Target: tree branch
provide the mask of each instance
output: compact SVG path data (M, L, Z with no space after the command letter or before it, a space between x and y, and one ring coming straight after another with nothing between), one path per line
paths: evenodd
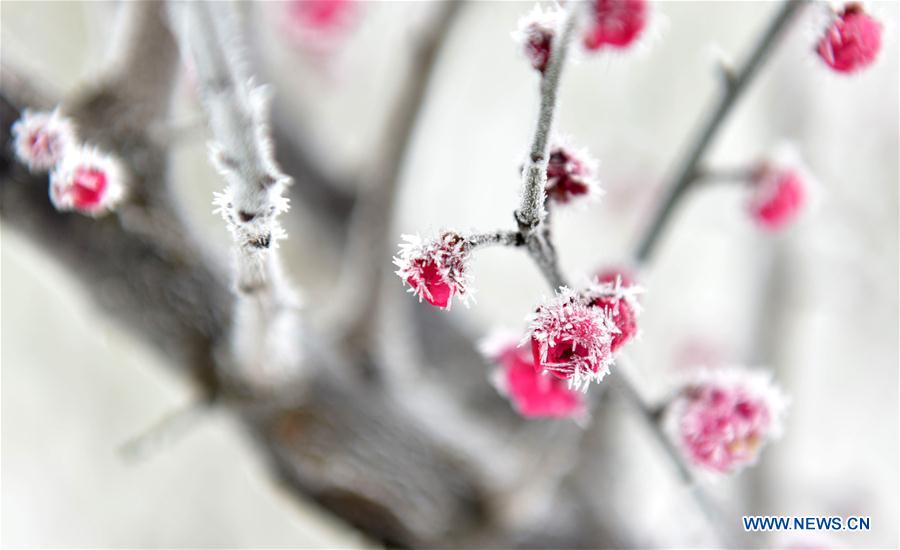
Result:
M283 273L276 244L284 235L277 217L287 208L287 201L282 195L283 187L291 182L275 163L268 123L268 97L265 88L254 87L245 65L242 37L232 3L191 2L170 4L171 16L185 54L193 64L214 140L211 150L212 161L229 184L226 191L219 195L216 202L235 241L237 306L232 336L232 349L239 382L265 386L280 382L296 373L300 352L297 341L299 302Z
M726 81L726 87L721 98L709 114L696 139L681 162L671 183L665 186L668 191L641 240L635 253L635 260L639 263L644 263L649 259L679 201L697 177L697 168L730 112L766 60L794 17L807 0L786 0L780 7L766 29L760 37L743 66Z

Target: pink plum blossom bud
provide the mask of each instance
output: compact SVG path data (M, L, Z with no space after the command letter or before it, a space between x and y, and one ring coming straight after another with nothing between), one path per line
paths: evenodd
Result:
M840 13L836 14L817 45L816 52L821 59L834 71L842 73L852 73L869 65L875 60L882 46L882 25L876 20L864 11L862 6L857 3L848 3Z
M783 148L769 160L759 162L751 176L751 192L748 207L751 217L763 228L771 230L781 229L797 217L804 205L808 202L810 191L814 184L808 171L796 153L791 149Z
M558 141L551 147L548 161L546 190L549 197L558 203L565 204L578 197L582 197L601 194L598 182L595 175L597 170L597 161L590 157L584 149L575 149L566 141Z
M66 150L75 144L76 140L75 126L68 118L61 116L58 109L51 112L34 112L26 109L20 118L12 127L16 156L33 172L49 170L61 160Z
M284 26L288 34L298 45L324 54L332 50L345 35L351 25L358 7L356 0L292 0L283 4L286 10Z
M761 449L766 442L780 435L782 421L787 405L786 399L773 382L769 372L739 368L710 369L698 370L684 385L677 397L670 403L667 413L667 423L686 458L693 464L703 469L719 473L731 473L755 462Z
M600 382L608 372L613 359L611 348L613 334L619 330L603 309L590 306L589 300L562 286L556 296L538 307L530 320L528 336L531 342L534 366L539 371L547 371L558 378L568 380L571 387L586 390L590 382Z
M562 11L558 8L552 8L545 11L540 6L536 6L530 13L520 19L517 30L512 35L515 41L521 45L522 50L534 69L543 74L550 59L553 38L561 20Z
M632 45L645 29L648 21L648 4L646 0L592 0L591 20L583 39L585 48L594 51L599 50L605 46L621 49Z
M411 287L408 291L436 307L450 309L453 297L459 296L466 304L472 292L466 266L470 253L470 245L463 237L453 232L443 232L438 239L423 241L419 236L405 235L401 236L406 242L400 244L398 256L393 259L395 264L399 269L395 272Z
M571 418L582 419L587 415L582 394L569 388L567 383L556 377L548 375L535 369L532 354L529 350L518 345L518 338L512 333L499 333L490 336L481 342L480 349L487 359L496 365L492 378L498 391L509 399L516 411L525 418Z
M50 194L51 202L57 210L64 211L73 210L89 216L100 216L114 209L126 194L126 172L117 159L92 147L82 146L68 149L63 158L50 175Z
M637 300L637 294L643 292L642 288L634 283L633 275L627 272L623 274L612 270L606 270L597 276L594 283L585 292L592 306L604 310L618 330L612 335L611 350L614 354L638 333L637 317L641 310L640 306Z

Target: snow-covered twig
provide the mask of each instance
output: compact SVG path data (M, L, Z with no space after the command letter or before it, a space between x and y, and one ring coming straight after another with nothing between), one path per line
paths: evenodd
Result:
M233 3L188 2L170 4L170 15L184 54L196 71L198 85L213 137L210 147L211 160L228 184L226 190L216 195L215 203L233 238L238 298L232 341L235 360L244 373L245 381L265 383L295 369L299 360L297 330L299 301L283 273L277 252L278 242L286 236L278 220L279 215L288 209L288 200L282 195L290 180L275 163L268 119L269 94L266 88L255 84L246 70L242 39Z
M541 93L540 106L535 133L533 138L528 161L524 171L522 202L515 214L521 231L526 238L539 226L544 217L544 202L547 179L547 167L549 158L550 136L557 104L557 96L562 70L564 66L577 17L578 10L583 5L577 1L568 4L560 31L555 33L551 49L551 56L542 77L540 89Z

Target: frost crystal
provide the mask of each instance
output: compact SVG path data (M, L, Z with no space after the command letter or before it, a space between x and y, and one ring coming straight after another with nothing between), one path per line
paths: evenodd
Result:
M858 3L848 3L840 13L836 14L816 47L816 53L834 71L842 73L851 73L870 65L876 58L882 46L882 25L876 20L864 11L862 6Z
M214 193L214 212L221 215L238 248L240 270L261 275L268 250L278 248L278 242L286 237L286 233L278 220L279 216L289 209L289 199L283 195L284 187L292 182L290 178L282 173L275 160L268 122L268 108L270 96L266 87L252 87L247 99L249 112L254 130L254 136L247 150L254 158L243 163L237 159L232 158L216 143L210 144L210 157L213 164L229 185L222 192ZM240 280L256 280L252 277Z
M569 388L567 383L560 379L535 369L532 354L526 349L518 346L518 337L512 333L494 333L481 342L480 349L487 359L497 366L491 377L495 386L500 393L509 399L516 411L525 418L563 418L570 417L581 421L586 415L586 410L582 394Z
M77 142L75 127L71 120L61 115L57 109L51 112L36 112L25 110L20 119L13 124L12 129L14 140L15 153L20 161L27 165L32 172L49 170L58 164L67 150Z
M530 13L520 18L517 30L511 34L513 39L520 44L523 52L534 68L543 74L550 59L553 37L562 19L562 11L558 6L545 10L538 4Z
M538 307L530 319L529 332L526 339L530 339L535 369L541 371L546 370L556 377L568 380L570 387L586 390L590 382L600 382L608 372L613 359L611 347L613 337L619 330L604 309L592 307L586 298L562 286L556 296Z
M698 467L717 473L733 473L756 461L760 451L766 442L780 435L787 402L782 392L775 385L769 372L732 367L712 370L700 370L685 382L679 394L668 407L667 425L687 459Z
M409 292L437 307L450 309L454 297L458 296L467 305L472 293L471 285L466 265L470 254L470 245L463 237L453 232L444 232L436 239L425 241L416 235L401 235L405 242L399 245L399 253L393 260L398 269L395 273L410 286Z
M638 295L643 292L643 288L633 283L633 275L612 270L607 270L596 276L595 281L586 289L584 293L592 306L602 309L615 325L618 330L612 336L611 351L615 353L627 342L638 334L637 319L641 309L637 299Z
M646 0L592 0L592 7L591 20L584 37L584 45L586 49L593 51L599 50L607 46L620 49L632 45L646 28L648 20L648 4Z
M50 175L50 199L55 208L62 211L74 210L90 216L100 216L114 209L125 196L127 186L125 170L117 159L92 147L83 146L76 148L68 148L63 158Z
M813 179L795 151L784 146L768 159L759 163L753 172L751 180L752 190L748 205L748 209L752 217L761 227L771 230L779 230L797 217L803 206L807 203L810 190L815 186Z
M568 139L561 139L557 138L550 149L547 170L547 181L546 188L548 196L558 203L568 203L577 197L598 196L602 194L599 183L596 177L598 162L589 155L586 149L577 149L572 146Z

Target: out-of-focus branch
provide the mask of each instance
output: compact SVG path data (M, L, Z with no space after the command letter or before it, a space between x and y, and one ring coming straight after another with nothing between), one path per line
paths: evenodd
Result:
M359 351L370 345L378 309L381 284L385 277L387 267L385 260L389 255L392 244L391 224L394 218L395 204L401 172L415 126L427 98L427 92L441 48L464 4L461 0L446 0L439 5L438 12L427 28L423 30L412 54L412 63L406 83L395 102L384 141L387 145L376 165L374 179L362 189L349 228L349 240L337 295L344 297L337 308L339 329L350 348Z
M639 263L644 263L650 258L678 202L698 176L697 168L732 109L768 57L774 47L780 40L792 19L795 17L807 0L786 0L780 7L752 50L744 65L724 81L726 85L724 93L708 115L695 141L689 148L684 158L680 163L671 182L665 186L667 193L640 242L635 253L635 260Z
M283 273L277 250L278 240L284 236L277 217L287 208L287 201L282 195L283 187L291 182L274 161L268 122L268 97L264 88L254 86L245 67L243 43L233 3L190 2L170 4L170 14L185 54L193 64L214 141L211 152L212 160L229 184L226 191L217 197L217 204L235 240L237 307L232 336L233 351L242 382L265 385L295 373L299 363L298 322L298 299Z

